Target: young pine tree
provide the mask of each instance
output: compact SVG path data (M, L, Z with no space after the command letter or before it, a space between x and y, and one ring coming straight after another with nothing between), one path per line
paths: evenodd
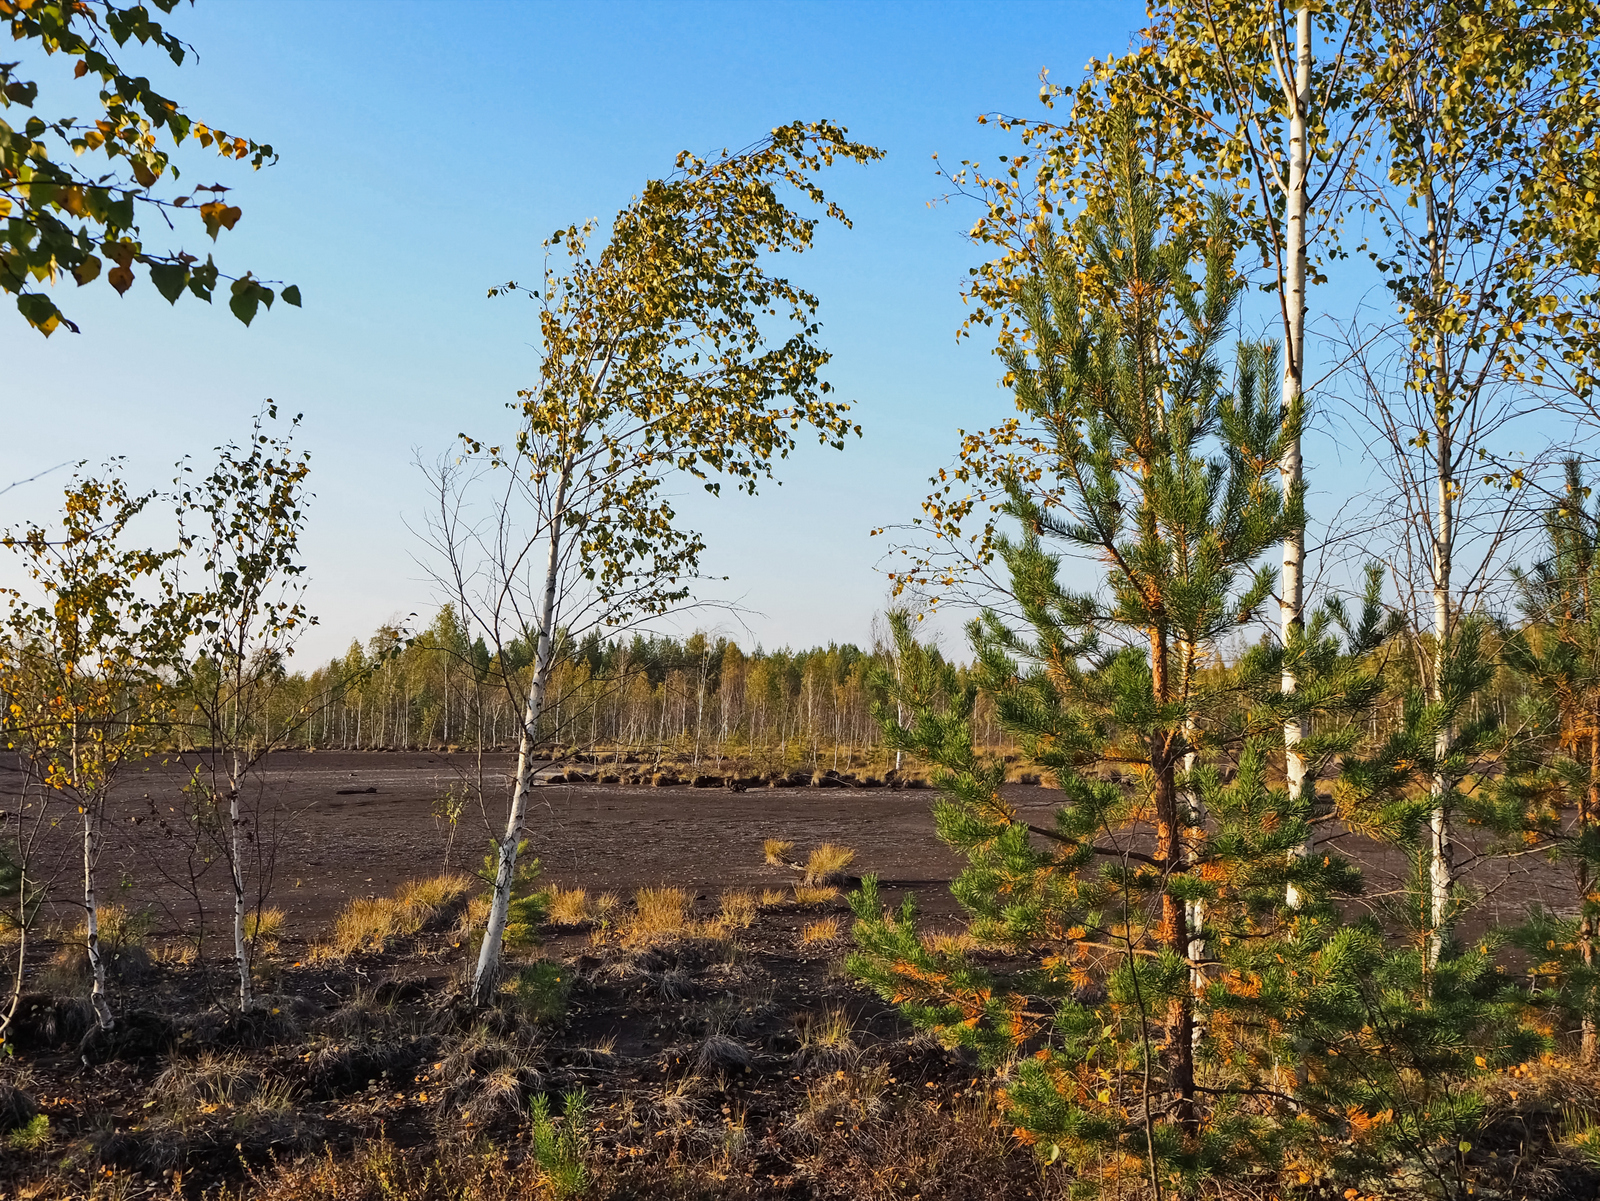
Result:
M1543 555L1528 571L1515 573L1524 625L1506 643L1505 659L1526 683L1525 696L1533 726L1543 734L1541 768L1527 777L1525 812L1539 824L1555 855L1570 865L1578 901L1576 914L1560 915L1536 909L1516 940L1536 959L1536 977L1545 982L1544 997L1578 1025L1582 1061L1592 1064L1600 1054L1600 964L1596 963L1597 928L1600 924L1600 893L1595 882L1600 863L1600 662L1600 508L1591 504L1579 461L1566 463L1566 495L1545 514Z
M1412 870L1405 887L1375 901L1373 916L1347 929L1359 950L1356 970L1340 973L1319 993L1317 1030L1303 1055L1302 1102L1349 1118L1349 1137L1334 1149L1333 1167L1366 1189L1400 1189L1449 1199L1482 1193L1470 1153L1491 1107L1487 1086L1495 1072L1539 1054L1550 1042L1501 956L1509 934L1482 920L1462 922L1485 894L1454 873L1442 907L1436 889L1434 819L1441 813L1482 857L1520 849L1547 836L1525 740L1507 733L1487 695L1499 667L1488 645L1496 634L1485 621L1461 621L1433 680L1402 692L1398 720L1375 746L1342 755L1335 797L1347 830L1388 842L1410 858ZM1462 939L1463 927L1482 931Z
M1263 557L1304 522L1301 493L1282 494L1276 465L1302 423L1299 407L1281 407L1273 348L1241 345L1231 392L1219 358L1238 290L1231 223L1217 205L1202 228L1165 219L1129 127L1104 155L1106 189L1069 238L1039 227L1040 269L1018 295L1028 337L1006 363L1019 408L1037 432L1012 459L1006 510L1024 529L1020 540L999 540L1021 626L988 612L969 628L979 667L967 684L897 623L899 679L880 673L878 717L890 743L936 764L938 831L970 861L953 888L981 945L1007 952L1000 963L924 948L909 904L887 913L870 878L856 896L854 972L949 1044L971 1047L1002 1071L1005 1103L1021 1135L1104 1191L1196 1192L1202 1180L1278 1168L1312 1128L1292 1094L1316 994L1364 949L1337 926L1329 898L1360 883L1337 855L1301 855L1315 816L1310 791L1291 800L1279 780L1286 718L1359 709L1374 694L1371 680L1352 677L1322 615L1294 651L1303 665L1295 693L1282 693L1283 649L1265 645L1225 664L1226 640L1258 617L1274 587ZM1032 825L1000 793L1006 766L974 751L971 720L979 691L990 693L1001 725L1062 796L1052 827ZM1106 581L1094 594L1066 590L1047 539L1098 561ZM1301 748L1314 772L1352 739L1351 723L1325 720Z

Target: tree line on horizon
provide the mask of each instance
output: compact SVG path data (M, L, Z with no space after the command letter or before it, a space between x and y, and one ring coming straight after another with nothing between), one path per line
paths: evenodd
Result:
M758 770L882 767L888 751L871 711L870 668L894 658L888 645L865 650L851 643L801 649L745 649L724 635L695 632L685 637L641 633L610 639L593 630L579 643L560 636L537 744L553 758L614 753L684 762L731 761ZM307 672L275 672L266 682L258 720L260 738L285 749L506 751L517 747L519 708L503 683L506 676L526 681L534 657L528 641L513 639L496 655L481 637L471 639L448 603L421 632L407 636L395 623L381 627L365 644L353 640L345 654ZM209 734L203 729L173 731L191 743ZM982 733L999 745L1002 733L992 719Z

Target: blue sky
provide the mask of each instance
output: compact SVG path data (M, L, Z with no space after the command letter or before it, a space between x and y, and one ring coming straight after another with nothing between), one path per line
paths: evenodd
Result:
M312 608L323 620L302 653L320 659L395 613L427 612L437 600L407 524L421 521L428 497L412 458L446 451L458 430L499 439L512 427L503 406L535 373L533 309L526 301L485 299L489 284L535 276L540 238L567 222L610 217L648 178L668 172L677 150L743 146L785 120L831 118L888 153L878 165L836 168L823 184L854 218L854 230L824 229L814 252L785 266L820 295L831 381L855 406L866 435L842 453L805 448L759 498L685 503L709 538L708 572L730 577L721 594L751 609L740 639L774 645L863 639L886 591L873 527L914 517L929 472L951 459L958 427L975 428L1012 411L983 340L957 342L961 281L983 255L962 236L975 214L967 202L929 206L943 190L930 158L993 160L1014 148L1005 135L974 123L981 111L1036 112L1039 69L1070 83L1089 57L1123 49L1143 16L1142 3L844 4L266 3L204 0L169 21L200 53L179 71L145 53L128 56L199 118L274 144L283 161L259 173L188 150L185 181L228 183L246 216L218 245L219 262L300 285L305 308L278 307L246 331L224 309L186 300L171 310L143 280L123 299L98 285L60 298L84 331L44 340L14 319L0 321L8 436L0 442L0 486L65 460L126 454L133 478L159 485L176 457L242 434L263 397L305 414L303 442L313 453L316 498L308 542ZM0 521L45 516L54 506L64 471L0 497ZM71 112L70 88L51 93Z

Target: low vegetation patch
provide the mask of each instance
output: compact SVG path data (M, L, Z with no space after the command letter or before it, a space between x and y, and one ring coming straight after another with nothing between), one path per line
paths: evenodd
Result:
M787 867L792 865L792 857L795 847L794 841L768 838L763 842L763 850L766 861L770 866Z
M840 920L836 917L829 917L805 924L801 932L801 942L805 945L833 942L838 939L840 932Z
M683 937L690 930L690 897L685 889L674 887L642 887L636 892L634 911L622 923L622 937L625 945L639 947Z
M386 951L396 940L412 937L426 929L436 928L448 920L449 913L464 901L472 886L470 878L463 876L440 876L405 883L393 897L358 898L351 901L335 920L328 938L313 950L314 959L337 960L361 953Z
M569 995L572 989L574 970L560 962L540 961L519 969L505 991L509 992L518 1013L533 1023L545 1025L558 1021L565 1015Z
M585 924L593 919L594 913L586 890L581 888L566 889L556 886L549 890L548 911L552 924L569 926Z
M799 884L794 886L792 895L795 902L802 905L820 905L836 900L840 895L839 889L833 886L815 886Z
M720 923L731 929L745 929L752 925L757 916L758 906L754 894L746 890L731 890L723 893L720 899Z
M852 849L835 843L824 843L812 850L807 859L803 884L810 886L838 885L843 883L845 871L854 861L857 853Z
M277 947L287 916L283 909L275 907L267 907L245 915L245 936L254 945L258 952L270 953Z

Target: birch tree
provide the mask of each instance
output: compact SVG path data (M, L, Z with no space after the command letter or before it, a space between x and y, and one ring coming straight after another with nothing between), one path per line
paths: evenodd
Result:
M1565 6L1391 2L1377 4L1379 35L1367 50L1371 102L1384 126L1361 184L1372 227L1366 247L1397 308L1397 321L1352 321L1348 340L1375 460L1387 470L1397 561L1415 565L1402 579L1418 630L1418 671L1439 706L1458 628L1502 582L1505 557L1539 521L1516 496L1540 463L1536 443L1519 457L1507 443L1537 435L1518 423L1582 381L1560 375L1569 357L1568 332L1592 305L1592 265L1572 253L1564 231L1529 211L1529 202L1559 190L1544 177L1547 141L1577 125L1567 110L1592 94L1597 68L1590 46L1591 23L1573 23ZM1430 899L1429 959L1437 964L1453 918L1458 849L1450 807L1451 783L1442 773L1433 780L1427 863ZM1448 761L1455 730L1447 720L1435 730L1434 759Z
M271 883L272 852L259 795L253 801L244 794L252 772L299 724L309 710L287 717L274 734L266 722L266 702L299 633L314 621L303 605L298 539L303 527L309 454L292 452L292 432L280 436L267 432L266 423L278 415L270 401L254 422L245 448L232 444L219 448L215 468L200 477L185 463L178 478L177 501L185 560L197 564L202 587L184 595L186 624L194 633L190 658L178 682L205 743L190 784L215 820L196 822L196 829L214 831L230 876L233 948L239 1005L252 1002L250 915L259 912Z
M68 486L59 530L31 524L6 534L0 543L18 555L41 599L12 592L7 627L12 644L7 689L12 699L6 731L9 745L30 761L42 787L77 808L81 821L84 939L92 983L90 998L100 1032L113 1030L116 1021L108 998L106 963L99 942L97 875L109 794L124 767L148 753L151 731L169 717L160 670L174 663L182 641L181 611L161 575L176 553L128 546L128 526L147 506L154 494L133 495L114 474L101 478L77 478Z
M506 672L501 685L521 692L517 760L504 832L497 840L492 903L471 986L473 1003L484 1006L494 994L547 694L560 637L600 626L619 627L666 611L688 600L705 542L679 518L670 487L695 480L714 496L726 481L751 494L796 444L795 431L808 426L822 443L841 449L856 427L820 373L830 357L818 342L817 297L767 268L768 255L809 249L820 217L794 212L780 193L790 187L846 226L845 213L826 199L814 177L838 158L865 164L882 155L828 122L795 123L778 128L748 149L704 158L681 153L672 176L651 182L614 220L606 244L591 250L595 223L567 227L548 238L543 276L535 288L509 283L490 294L526 294L538 307L541 359L538 380L519 394L520 427L514 440L497 446L466 438L464 457L442 463L434 475L440 503L429 532L462 619L482 634L496 662L512 639L530 640L536 649L526 681ZM482 484L494 484L484 517L474 508Z

